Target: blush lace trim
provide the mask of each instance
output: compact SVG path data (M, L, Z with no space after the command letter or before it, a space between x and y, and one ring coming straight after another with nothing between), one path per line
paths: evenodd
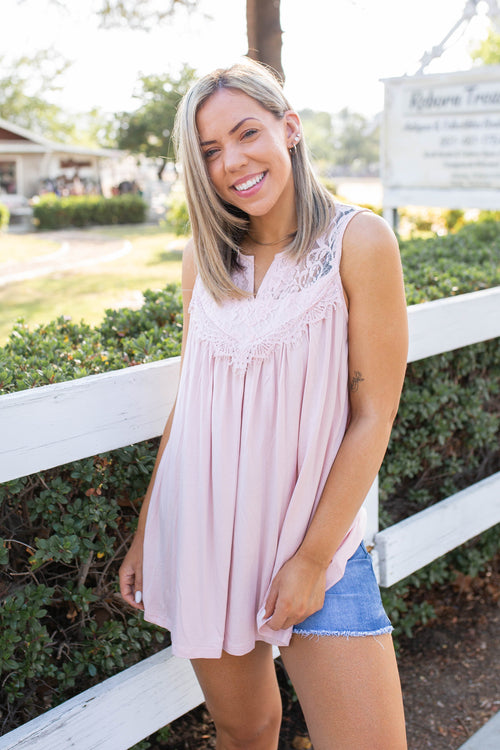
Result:
M196 339L208 346L209 356L229 359L230 364L236 372L245 373L251 361L267 359L279 346L291 346L298 345L306 334L309 326L318 323L331 317L336 309L342 292L337 285L332 285L324 296L316 301L314 305L294 318L287 321L272 331L267 333L260 338L255 338L246 345L236 338L229 337L226 332L220 329L206 313L201 305L197 306L196 313L191 319L190 330Z
M340 303L343 315L347 316L339 270L343 234L351 218L362 209L344 204L336 204L336 211L329 230L316 240L309 253L298 262L284 252L276 255L264 278L256 296L237 300L231 298L218 305L197 277L190 306L191 319L190 326L196 339L206 343L212 356L228 358L235 369L244 372L252 360L265 358L280 345L293 345L301 340L309 326L331 315ZM243 290L253 292L254 264L252 256L240 255L240 269L233 273L233 281Z

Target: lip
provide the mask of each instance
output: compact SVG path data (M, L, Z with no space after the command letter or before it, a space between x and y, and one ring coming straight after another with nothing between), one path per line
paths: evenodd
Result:
M238 180L231 186L231 190L237 195L241 197L248 197L253 195L260 190L266 179L268 172L264 170L263 172L255 173L248 175ZM236 187L237 185L241 185L260 176L262 174L262 179L258 182L246 190L237 190Z

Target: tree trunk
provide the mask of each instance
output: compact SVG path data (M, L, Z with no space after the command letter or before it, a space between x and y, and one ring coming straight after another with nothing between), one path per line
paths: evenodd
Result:
M280 0L247 0L246 6L247 20L248 56L273 68L284 82L284 74L281 61L282 37L282 31L280 23Z

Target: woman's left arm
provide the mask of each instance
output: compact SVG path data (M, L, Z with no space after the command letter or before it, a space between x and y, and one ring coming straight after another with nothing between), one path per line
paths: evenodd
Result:
M267 624L274 629L290 627L323 606L326 570L361 506L382 463L397 410L405 373L408 343L407 315L399 250L395 236L384 220L373 214L363 213L353 218L345 231L340 271L349 311L348 333L349 349L349 390L351 418L311 523L298 551L282 568L274 579L266 605L266 616L273 615Z

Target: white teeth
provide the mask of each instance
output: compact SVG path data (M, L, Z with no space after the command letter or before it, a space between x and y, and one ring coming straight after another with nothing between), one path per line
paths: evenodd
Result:
M257 184L262 180L264 176L264 172L258 176L247 181L247 182L237 185L234 186L237 191L242 191L247 190L256 184Z

